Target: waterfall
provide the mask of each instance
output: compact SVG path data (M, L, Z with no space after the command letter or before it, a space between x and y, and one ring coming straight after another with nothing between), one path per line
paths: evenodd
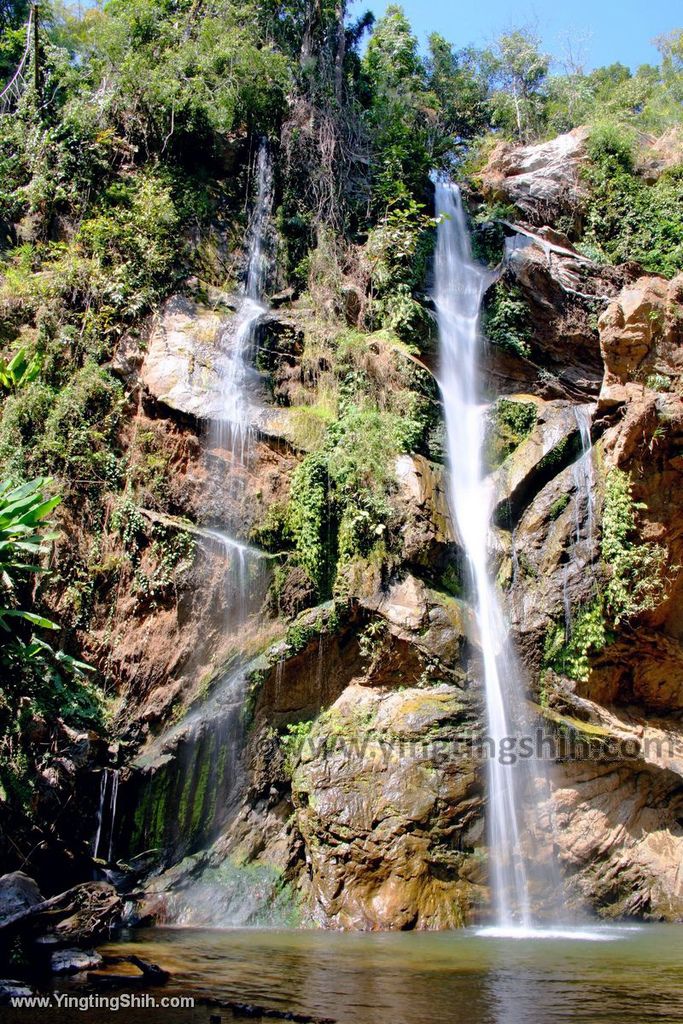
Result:
M563 585L563 608L566 639L570 638L573 629L570 589L570 565L574 564L574 572L592 564L595 535L594 527L595 515L595 478L592 443L590 429L591 421L595 406L582 405L574 407L574 413L579 435L581 447L580 455L572 465L571 472L574 496L573 505L574 514L572 547L577 552L581 543L585 541L584 558L579 554L575 556L572 562L565 562Z
M588 547L589 557L592 551L594 537L595 499L595 478L593 462L593 453L590 429L592 415L595 407L582 405L574 407L574 414L579 432L581 443L581 455L574 465L573 471L575 488L577 495L577 512L576 543L581 539L581 517L580 498L584 494L586 503L586 524L585 537Z
M219 341L226 354L221 369L222 387L222 408L218 440L228 448L243 466L247 461L253 433L249 393L258 383L258 375L251 365L258 322L269 309L264 301L269 261L266 241L268 236L273 205L273 176L271 159L267 144L264 140L259 147L256 163L256 194L247 234L247 255L246 272L241 301L235 323L227 324Z
M488 542L492 508L492 492L483 472L484 409L479 396L480 306L490 273L472 259L467 225L458 188L449 182L436 182L436 210L440 220L437 237L434 292L440 340L440 382L444 405L450 473L449 501L461 544L467 556L482 655L490 749L488 759L488 828L491 880L497 923L506 929L518 924L527 930L531 924L529 861L523 846L538 840L540 822L524 806L536 804L543 775L539 763L517 758L512 765L500 753L531 733L523 675L511 646L502 605L488 568Z
M238 541L218 529L207 529L205 535L209 546L214 548L220 556L225 568L224 599L225 603L224 628L226 635L235 632L249 617L261 608L270 582L270 557L258 549Z
M100 794L97 821L97 829L93 845L93 859L97 858L104 837L108 835L107 854L107 862L111 862L113 852L117 803L120 773L118 769L110 769L104 768L102 774L100 788Z

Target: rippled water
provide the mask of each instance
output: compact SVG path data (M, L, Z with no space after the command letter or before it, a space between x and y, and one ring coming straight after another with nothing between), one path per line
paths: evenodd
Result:
M417 1024L464 1021L474 1024L546 1024L569 1021L587 1024L640 1024L683 1021L683 928L677 926L583 928L579 940L548 932L532 939L499 937L487 932L345 934L315 931L148 929L103 949L111 953L134 952L167 968L174 976L164 992L249 1003L357 1024ZM190 1013L126 1013L126 1021L208 1021L211 1015L232 1021L229 1011L201 1007Z

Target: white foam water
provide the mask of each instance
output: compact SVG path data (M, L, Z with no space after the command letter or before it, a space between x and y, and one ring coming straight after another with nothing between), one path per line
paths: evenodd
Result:
M269 259L266 241L270 228L273 199L273 171L268 147L264 140L259 147L256 163L256 193L247 236L247 264L242 298L235 321L227 324L222 332L220 342L224 355L221 370L221 406L218 441L229 449L242 466L247 463L253 436L253 405L251 394L257 387L260 375L252 367L257 325L269 308L264 300L268 273Z
M492 492L483 470L484 418L479 387L479 361L482 339L478 324L481 301L491 273L472 259L467 224L458 187L440 179L436 184L436 211L440 218L436 245L434 298L437 312L440 344L440 381L445 414L449 468L449 500L461 546L466 553L483 663L488 733L493 755L488 757L488 827L490 874L497 924L508 931L518 925L528 932L533 928L530 893L529 862L525 847L550 841L533 809L540 796L545 774L543 766L532 758L505 764L499 754L507 744L532 733L526 709L526 690L522 673L511 645L502 605L488 566L489 529L492 516ZM554 873L553 865L546 860L543 871Z

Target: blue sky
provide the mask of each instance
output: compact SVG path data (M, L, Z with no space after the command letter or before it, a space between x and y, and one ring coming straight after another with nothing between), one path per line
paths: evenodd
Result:
M656 63L659 57L652 41L656 36L683 26L683 12L679 0L552 0L511 3L500 0L403 0L402 5L422 45L430 32L437 31L458 47L470 44L485 46L498 34L514 26L529 25L537 31L547 52L559 57L565 48L565 40L569 35L573 46L581 49L586 70L618 61L634 68L643 63ZM369 9L379 17L391 0L352 0L351 16Z

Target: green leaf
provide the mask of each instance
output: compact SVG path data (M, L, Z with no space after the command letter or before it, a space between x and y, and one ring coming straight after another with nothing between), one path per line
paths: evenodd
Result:
M12 609L0 609L0 620L9 617L20 618L29 622L34 625L51 630L59 630L60 627L55 623L35 613L22 610Z

